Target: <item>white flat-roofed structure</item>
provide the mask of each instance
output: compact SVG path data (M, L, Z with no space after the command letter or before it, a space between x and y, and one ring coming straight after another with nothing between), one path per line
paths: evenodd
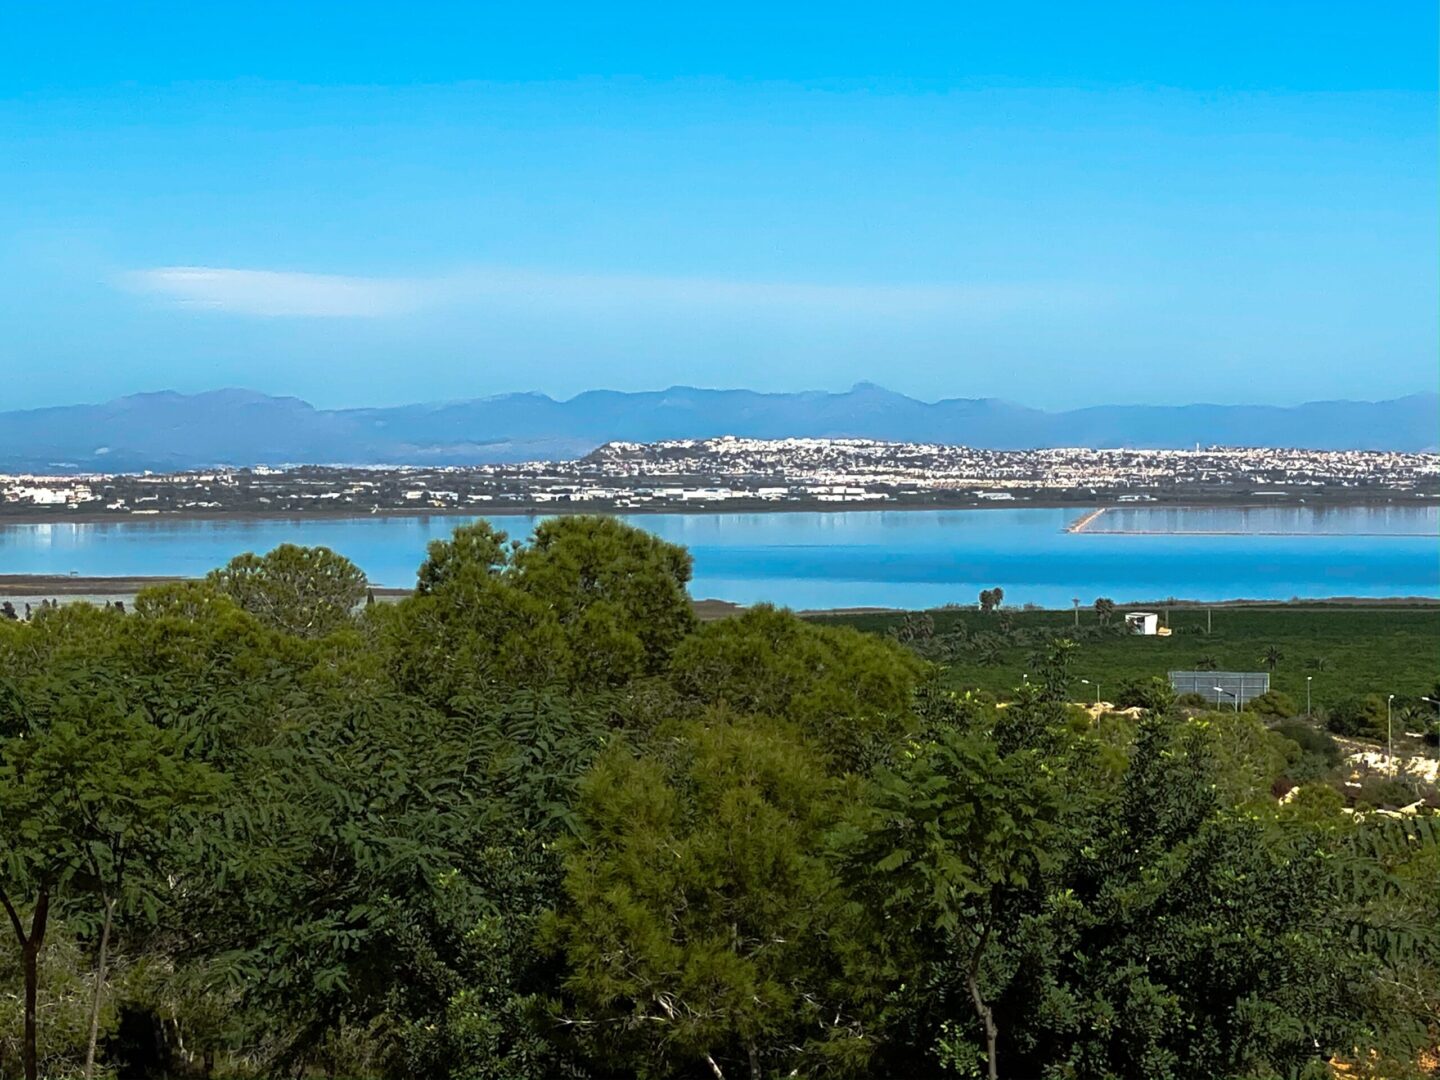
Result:
M1136 635L1153 636L1157 634L1159 627L1159 617L1157 613L1137 611L1124 614L1125 624L1128 632Z

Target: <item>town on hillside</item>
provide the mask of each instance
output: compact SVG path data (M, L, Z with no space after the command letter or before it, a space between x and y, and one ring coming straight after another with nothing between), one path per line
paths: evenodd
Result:
M989 450L960 446L853 439L796 438L772 440L723 437L646 443L612 442L577 460L462 466L369 467L333 465L226 467L168 473L53 475L0 475L0 515L25 517L240 513L496 512L577 508L636 511L668 509L822 509L836 506L958 507L1022 503L1037 505L1152 502L1173 504L1396 501L1413 502L1440 498L1440 455L1431 453L1211 447L1188 450L1089 449Z

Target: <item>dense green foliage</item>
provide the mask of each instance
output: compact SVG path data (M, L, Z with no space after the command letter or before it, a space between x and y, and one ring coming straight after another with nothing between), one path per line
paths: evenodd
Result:
M1247 712L1208 711L1168 694L1152 664L1106 662L1135 644L1106 629L1076 644L1061 623L1021 638L1024 619L999 607L959 645L947 612L896 620L880 634L804 620L766 606L704 625L690 614L687 553L612 520L576 517L547 522L524 544L479 523L431 546L410 597L366 606L364 576L336 553L297 548L241 558L204 580L147 591L129 614L75 605L0 624L0 901L8 928L0 956L0 1075L523 1078L812 1077L1278 1078L1326 1075L1335 1056L1391 1077L1409 1076L1440 1030L1440 832L1424 787L1406 774L1349 777L1341 746L1314 718L1296 719L1293 686ZM983 683L1006 698L961 689L971 658L1022 651L1026 678ZM1091 676L1120 689L1139 711L1090 716ZM1277 677L1308 649L1268 625ZM1204 647L1229 664L1219 630Z
M1298 603L1279 607L1175 607L1168 610L1169 637L1127 635L1120 620L1081 610L1078 625L1070 612L1004 610L986 616L972 607L927 612L935 644L931 656L945 666L951 686L1005 693L1019 683L1033 651L1032 637L1052 633L1080 641L1086 650L1075 674L1097 680L1107 701L1121 682L1164 675L1168 670L1217 670L1270 671L1271 685L1304 707L1307 675L1311 680L1313 706L1326 708L1355 693L1393 693L1410 697L1431 694L1440 671L1440 607L1308 605ZM907 617L891 614L823 617L822 622L844 624L875 633L896 633ZM1271 670L1265 656L1272 645L1281 657ZM986 645L994 647L993 663L986 660Z

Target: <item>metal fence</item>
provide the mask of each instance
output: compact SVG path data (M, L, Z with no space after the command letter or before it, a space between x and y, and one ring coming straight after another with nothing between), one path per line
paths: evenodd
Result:
M1266 672L1171 671L1169 675L1170 684L1177 694L1194 693L1217 705L1232 705L1238 700L1240 706L1268 691L1270 684L1270 675Z

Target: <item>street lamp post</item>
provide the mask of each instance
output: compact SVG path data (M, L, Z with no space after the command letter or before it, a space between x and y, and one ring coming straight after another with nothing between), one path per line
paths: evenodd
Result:
M1230 691L1217 685L1213 687L1216 692L1227 696L1233 699L1234 703L1234 710L1237 714L1240 710L1238 693Z
M1080 682L1085 685L1092 685L1095 690L1095 705L1098 707L1100 703L1100 688L1098 682L1092 683L1091 680L1082 678Z
M1312 676L1306 676L1306 715L1308 719L1313 716L1311 704L1311 690Z
M1387 700L1387 761L1393 772L1393 733L1392 729L1393 717L1393 700L1395 696L1393 693L1388 695Z

